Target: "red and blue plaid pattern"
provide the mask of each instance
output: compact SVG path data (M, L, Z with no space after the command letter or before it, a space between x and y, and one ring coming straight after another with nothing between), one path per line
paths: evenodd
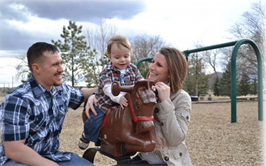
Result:
M120 75L121 75L119 69L115 67L112 63L113 62L109 62L103 71L100 73L99 78L98 90L95 95L97 100L98 106L101 110L102 111L105 113L107 112L108 108L115 104L108 96L104 94L103 89L106 84L110 84L115 81L119 81L122 86L125 85L134 85L138 80L143 79L142 75L134 64L130 64L127 68L123 78L123 82L121 84Z

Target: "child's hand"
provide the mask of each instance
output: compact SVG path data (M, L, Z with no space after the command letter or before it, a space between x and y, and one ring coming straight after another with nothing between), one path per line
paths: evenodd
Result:
M119 101L119 103L122 109L123 109L128 106L127 99L126 100L125 95L121 96L121 97Z

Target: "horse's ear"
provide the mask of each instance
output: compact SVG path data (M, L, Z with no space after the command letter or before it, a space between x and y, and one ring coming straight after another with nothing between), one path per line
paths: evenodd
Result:
M154 81L153 81L148 80L148 89L149 89L156 84L155 83Z

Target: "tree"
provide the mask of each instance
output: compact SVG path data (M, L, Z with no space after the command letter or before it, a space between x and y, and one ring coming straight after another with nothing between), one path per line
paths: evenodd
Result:
M266 19L265 14L265 4L261 1L259 1L255 3L252 3L251 7L251 11L247 11L242 14L241 19L234 24L229 30L233 36L234 38L238 39L247 38L251 39L255 42L256 42L259 47L261 51L264 51L264 43L265 27L265 23Z
M251 88L251 92L250 93L254 95L257 94L258 94L258 86L257 79L255 78L252 83Z
M224 70L222 77L220 81L220 87L219 85L220 89L219 87L220 91L220 95L223 96L229 96L231 99L231 62L227 62L229 63L227 64L225 69Z
M214 91L213 89L214 92L215 97L216 96L220 96L220 84L219 77L216 77L216 79L214 85Z
M218 78L218 74L217 72L216 65L217 57L219 52L216 48L215 50L209 50L202 53L203 54L202 58L203 56L203 60L211 66L216 76L216 78Z
M60 49L62 58L64 62L65 70L63 74L65 81L70 81L73 87L74 86L76 85L78 81L85 81L85 76L87 76L92 72L89 68L90 63L91 65L90 58L92 57L96 54L96 50L90 50L90 47L88 46L86 41L84 41L85 37L85 36L81 35L82 31L82 26L78 26L74 23L76 22L69 21L69 25L67 27L63 25L63 33L60 35L63 39L63 41L60 40L56 41L52 40L52 43Z
M204 95L208 93L209 86L208 83L209 78L208 75L205 74L205 72L201 72L198 79L198 91L197 96Z
M95 48L97 52L97 56L91 55L92 59L90 63L90 68L91 72L90 73L89 72L87 77L88 87L92 87L95 86L98 81L98 76L99 74L108 62L108 58L105 54L107 47L108 40L115 35L116 35L117 29L113 24L109 23L108 23L104 20L101 19L98 24L94 28L93 26L87 27L86 31L88 42L91 47Z
M208 86L208 81L209 77L205 74L205 70L204 64L202 58L199 57L198 54L193 54L189 57L191 57L188 62L188 73L183 85L183 88L191 95L193 95L198 96L203 94L207 94Z
M100 55L97 56L100 58L96 59L96 61L98 66L102 66L103 67L107 64L108 60L107 56L105 54L107 47L108 40L115 35L116 35L117 31L117 27L114 25L110 23L108 23L104 20L101 19L96 27L88 27L86 31L87 33L88 42L91 47L95 48ZM98 72L100 72L99 70Z
M239 87L239 95L244 95L244 96L250 93L250 87L251 89L250 83L250 81L249 83L250 79L246 72L244 70L242 76L242 77L238 87Z
M266 63L264 55L265 43L264 44L265 36L265 24L266 20L265 13L265 2L263 1L259 1L255 3L252 3L251 8L251 10L249 11L244 12L241 17L229 30L229 31L232 35L230 38L234 40L239 40L245 38L253 40L258 46L260 50L262 56L264 71L265 69ZM253 79L257 79L258 78L254 75L257 75L257 59L252 47L249 45L242 45L239 50L238 52L237 59L237 77L241 79L241 71L245 70L249 76ZM231 54L228 55L231 57Z
M143 58L149 57L153 57L157 51L158 52L162 47L168 46L164 40L158 35L154 36L155 35L143 34L141 35L136 36L131 40L132 48L132 60L136 62L137 61Z
M97 85L98 81L98 79L99 71L103 69L100 67L99 66L99 62L95 60L95 56L96 52L94 49L94 52L90 52L88 55L89 62L88 60L83 62L83 67L81 67L85 70L84 72L85 78L86 76L87 87L92 88L90 87L95 87Z
M135 37L131 39L132 51L131 57L132 59L132 63L136 63L138 60L149 57L153 57L162 47L170 46L158 35L155 35L144 34L136 36ZM144 62L139 65L139 70L143 76L145 78L148 72L148 68L149 62Z
M19 79L21 79L21 82L24 83L27 81L25 80L31 76L31 72L28 65L27 60L26 54L22 54L24 55L21 55L17 57L16 58L20 61L18 65L16 67L17 72L16 77L17 81Z

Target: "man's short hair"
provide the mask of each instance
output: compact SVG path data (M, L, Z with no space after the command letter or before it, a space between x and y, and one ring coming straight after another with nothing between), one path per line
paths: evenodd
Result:
M48 51L52 51L53 53L58 52L59 52L56 46L53 45L45 42L37 42L35 43L28 49L27 54L28 65L31 71L32 71L32 67L31 66L32 64L37 62L43 55L44 52Z

